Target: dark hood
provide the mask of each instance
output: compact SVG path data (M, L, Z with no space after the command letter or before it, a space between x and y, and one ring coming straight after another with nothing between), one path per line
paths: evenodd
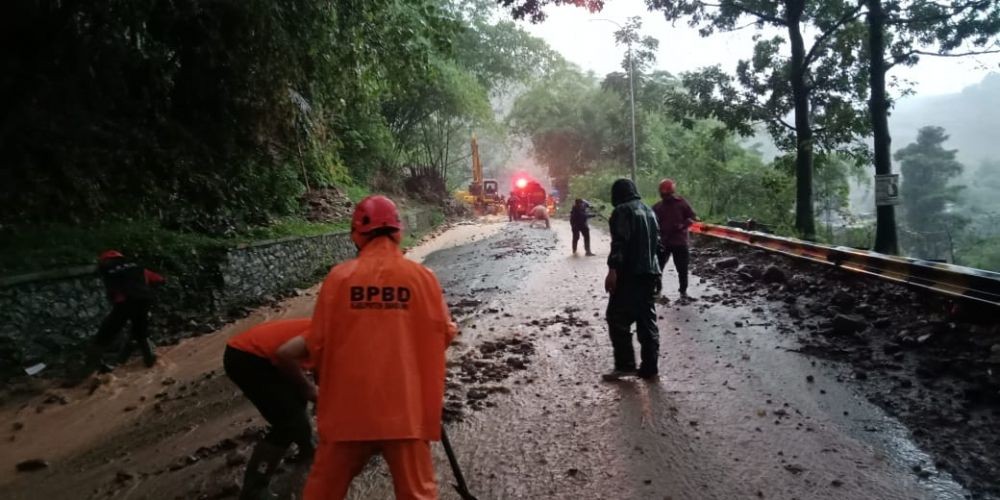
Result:
M636 186L630 179L618 179L613 183L612 190L612 204L616 206L633 200L640 199Z

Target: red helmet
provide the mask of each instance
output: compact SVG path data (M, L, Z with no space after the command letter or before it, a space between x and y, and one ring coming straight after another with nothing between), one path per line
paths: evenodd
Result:
M352 232L366 234L381 228L390 228L398 231L402 230L402 225L396 205L391 199L381 195L372 195L365 198L358 203L354 212L351 226Z
M123 258L124 256L122 253L116 250L106 250L100 254L98 260L103 261L110 260L116 258Z
M659 184L659 192L662 194L671 194L675 192L675 182L670 179L663 179Z

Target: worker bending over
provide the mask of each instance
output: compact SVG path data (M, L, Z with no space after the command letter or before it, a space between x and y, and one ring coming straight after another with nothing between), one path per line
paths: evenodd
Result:
M395 203L383 196L369 196L356 205L350 234L359 251L358 257L334 267L322 285L312 320L312 327L304 343L290 342L278 351L285 369L297 370L296 360L316 359L319 376L317 423L320 441L303 495L306 500L344 499L350 484L372 456L381 453L389 466L397 499L437 499L437 487L429 442L440 439L445 373L445 352L456 332L436 276L425 267L403 257L400 247L402 229Z
M305 377L287 376L280 372L276 365L277 349L294 339L303 344L301 336L309 331L310 319L279 320L261 324L232 337L227 343L223 358L225 372L257 409L270 426L266 435L255 447L245 470L240 500L250 500L275 498L268 488L271 478L291 443L296 443L299 448L299 457L304 460L312 459L315 447L311 425L306 402L316 400L316 386ZM301 369L294 374L302 374Z
M547 229L550 228L550 223L547 208L543 205L536 205L532 210L533 219L529 226L533 228L536 222L544 221L545 226Z
M166 282L162 276L129 260L118 250L107 250L98 256L98 272L104 284L107 298L112 305L112 309L102 322L92 343L87 349L82 376L88 376L99 364L104 371L111 368L102 362L102 353L117 340L126 323L130 324L130 335L125 341L119 355L118 364L126 363L136 345L140 350L146 367L152 367L156 361L156 357L148 338L149 316L155 294L152 288Z

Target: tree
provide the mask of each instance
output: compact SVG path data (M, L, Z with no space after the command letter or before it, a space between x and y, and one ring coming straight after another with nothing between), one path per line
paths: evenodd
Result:
M151 220L169 228L224 234L246 226L268 224L274 217L301 213L300 197L306 189L339 184L368 184L382 180L381 189L397 189L406 165L431 170L443 176L466 154L468 138L474 128L497 127L489 99L508 88L541 76L559 55L509 21L494 21L487 1L411 0L312 0L221 2L138 0L133 1L51 2L13 0L0 35L0 97L6 106L0 120L0 154L5 160L5 183L0 184L0 224L4 227L51 222L82 224L121 218Z
M467 27L454 45L457 58L463 67L472 72L493 98L508 91L512 85L529 83L545 74L562 60L562 56L551 48L542 40L533 36L510 20L495 21L496 3L492 0L464 0L456 4L457 15L464 19Z
M953 235L952 228L962 220L951 212L952 205L959 200L958 194L965 187L948 184L961 174L964 166L955 159L956 150L944 150L943 145L948 138L943 127L928 126L919 129L917 141L896 152L895 159L901 163L902 182L900 192L907 227L912 234L910 253L925 258L936 258L944 253L943 248L950 248Z
M984 48L993 43L991 37L1000 32L1000 4L992 0L955 1L947 4L924 0L907 1L897 0L863 0L868 10L867 14L870 91L871 95L869 107L872 123L874 147L874 162L876 174L891 174L891 140L888 123L888 114L892 104L886 90L886 73L897 65L912 66L918 62L921 55L954 57L992 51ZM884 253L896 253L898 248L894 210L893 206L878 206L875 250ZM967 43L980 50L961 51Z
M815 203L818 215L826 226L826 239L832 242L835 237L833 227L835 219L843 219L850 216L848 208L849 204L850 186L849 181L851 177L864 179L862 167L856 163L836 155L819 155L816 159L816 173L814 177L815 195Z
M863 157L865 151L858 141L866 128L858 110L865 87L859 84L858 60L850 34L859 35L858 23L861 7L846 1L792 0L723 0L713 3L696 0L647 0L648 7L663 11L669 21L687 17L692 26L700 26L702 36L708 36L717 30L730 31L743 28L738 22L745 19L758 28L769 26L785 30L786 36L757 40L752 59L739 62L735 79L716 66L683 76L685 86L696 101L685 110L696 115L717 118L746 136L753 135L757 123L763 124L781 149L795 152L796 204L795 227L804 238L811 239L815 234L813 195L813 163L816 150L834 151L847 148L856 156ZM807 24L818 29L810 45L802 32ZM786 44L789 50L788 57L778 55ZM793 124L785 120L789 114L793 114ZM680 97L676 101L682 105L686 98Z
M602 90L593 74L584 74L574 65L566 65L540 80L517 99L507 119L515 132L531 138L534 157L547 167L557 190L567 194L570 177L586 172L600 159L624 159L628 151L626 144L626 122L623 113L624 103L618 95Z
M547 4L562 5L573 5L587 9L592 12L596 12L602 9L604 4L604 0L495 0L499 5L506 9L509 9L515 19L528 19L535 23L543 21L545 17L542 7Z

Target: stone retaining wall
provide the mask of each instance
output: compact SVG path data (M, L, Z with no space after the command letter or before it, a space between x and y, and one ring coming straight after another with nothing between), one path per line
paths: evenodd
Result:
M244 303L250 298L256 299L277 293L316 277L333 264L354 257L356 250L347 232L308 237L262 242L230 250L220 268L222 285L216 296L216 307L226 308Z
M220 314L234 308L256 303L268 296L273 296L297 286L303 286L316 282L333 264L354 257L355 250L347 231L309 237L291 238L254 243L229 249L216 256L198 256L197 275L185 276L168 275L169 285L160 295L158 310L168 311L175 317L194 317ZM103 286L93 267L85 266L10 277L0 277L0 379L15 374L25 366L38 362L57 364L68 355L77 352L83 341L93 335L109 308L104 296ZM410 211L403 214L407 231L418 232L430 229L437 221L431 211ZM157 338L157 329L153 328L153 339Z

